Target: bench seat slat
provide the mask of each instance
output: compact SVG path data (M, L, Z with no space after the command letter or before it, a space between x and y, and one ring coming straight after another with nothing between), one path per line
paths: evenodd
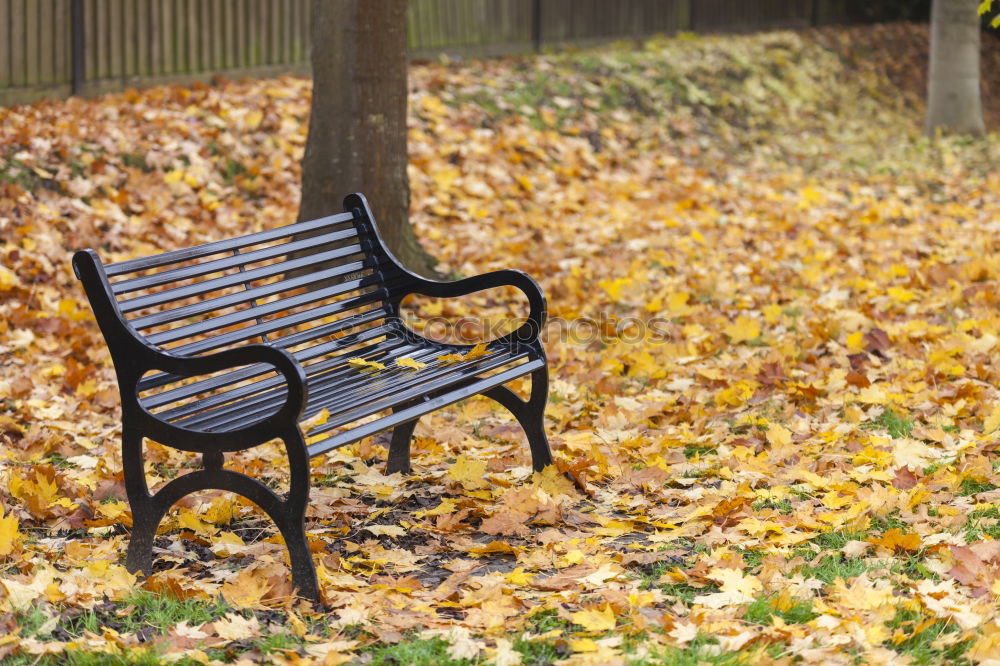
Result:
M343 320L339 320L269 341L271 346L287 349L325 337L329 337L344 329ZM295 351L293 355L300 363L324 354L334 352L345 344L357 344L356 340L350 343L346 342L351 336L345 336L328 343L324 343ZM180 377L164 372L145 377L138 383L138 390L141 392L160 387L182 379ZM390 330L384 327L379 327L381 331ZM367 332L359 330L358 334ZM364 340L371 339L367 335Z
M228 403L248 398L267 395L274 397L280 393L281 401L285 394L277 389L284 388L284 378L276 376L261 380L253 384L231 389L225 392L156 412L158 417L173 422L196 413L220 407ZM328 381L327 374L335 378L337 369L342 372L348 368L346 359L356 354L367 357L381 353L402 355L415 348L400 338L389 338L378 343L353 352L331 357L304 367L309 376L318 375L318 379L310 380L319 383ZM319 412L321 407L312 411L307 407L302 418L307 418Z
M294 235L311 232L326 227L352 221L353 217L349 212L284 226L240 237L218 241L167 252L152 256L133 259L106 265L105 271L109 278L133 272L140 271L211 255L262 243L269 242Z
M484 379L473 381L461 387L368 423L356 427L346 432L333 435L308 446L309 457L315 457L352 442L413 420L440 408L503 384L513 379L527 374L544 366L543 359L535 359L519 366Z
M225 314L207 318L197 322L146 335L147 340L152 344L160 345L201 335L240 323L277 314L335 296L381 283L381 276L376 274L317 289L310 290L296 296L282 299Z
M187 305L157 312L130 320L130 324L137 330L141 331L178 321L187 318L222 310L279 294L344 275L344 271L338 267L274 282L214 298L207 299Z
M364 417L406 402L437 388L442 388L465 377L490 371L514 361L527 357L527 352L514 352L507 351L490 357L485 357L464 363L462 368L447 368L442 372L438 369L427 376L427 381L402 383L403 389L396 393L387 390L382 393L385 397L374 400L367 400L372 396L370 392L361 396L360 404L350 405L348 411L341 411L338 405L330 405L337 410L338 416L312 430L312 434L320 434L330 431Z
M261 279L265 279L296 270L308 268L341 257L336 251L328 251L264 266L195 283L119 301L120 310L125 314L218 291ZM334 270L340 275L377 266L379 260L369 257L362 260L340 264Z
M418 382L426 379L426 372L416 373L406 371L405 375L397 368L392 368L372 374L360 372L346 364L348 355L340 356L341 363L329 373L310 377L307 381L310 393L308 412L314 414L325 408L333 415L357 405L345 400L343 404L331 402L331 396L355 393L367 383L374 381L386 381L386 377L393 377L394 389L410 385L418 375L424 375ZM262 394L225 406L210 413L206 411L178 422L185 426L215 430L242 419L240 412L258 413L276 408L283 399L283 394L274 393L270 395ZM376 353L366 359L386 363L408 352L413 347L404 347L389 354ZM438 354L445 350L425 348L423 356L414 356L419 361ZM379 347L378 352L385 351Z
M213 336L209 338L188 343L170 350L172 352L187 355L195 355L271 333L360 307L366 304L379 302L384 296L376 291L355 298L314 308L282 318L251 325L237 330ZM284 347L290 346L294 343L287 343L282 336L269 341Z
M465 362L458 367L426 369L414 372L397 369L389 369L370 375L356 372L354 376L343 377L348 381L324 387L323 395L315 400L310 395L310 402L328 410L330 415L326 423L312 430L313 434L321 434L365 417L410 401L413 397L444 388L464 379L497 369L526 357L527 353L518 354L504 349L499 353ZM250 404L239 404L224 413L202 417L196 417L181 421L179 425L214 432L229 430L241 423L261 417L273 411L280 405L280 401L268 400ZM379 391L364 390L373 384L381 386Z
M179 425L212 431L226 430L228 425L244 420L246 414L266 413L277 408L284 399L282 392L273 391L256 395L243 400L236 401L213 410L206 410L177 421ZM332 394L343 395L356 390L367 381L372 381L371 377L349 366L346 361L353 354L340 357L341 362L335 370L318 377L309 378L307 382L311 393L309 403L317 408L312 413L317 413L326 407L333 415L341 410L340 405L330 405L329 400L313 399L313 392L319 397ZM370 359L385 363L390 359L388 354L380 355L375 354ZM399 355L407 352L399 351Z
M263 248L241 254L224 257L177 268L168 269L151 275L136 277L111 283L112 291L116 296L143 289L147 289L226 270L237 268L242 265L273 259L294 253L341 241L345 242L357 237L356 229L351 228L343 230ZM355 243L342 248L337 248L343 256L363 253L360 244Z
M251 366L215 377L165 391L149 397L143 400L143 405L148 409L153 409L183 399L193 397L201 393L218 389L269 372L272 368L267 365L256 364ZM336 341L343 346L393 332L391 326L385 325L346 335ZM384 316L383 307L366 314L365 322ZM353 327L352 323L344 324L345 319L335 323L343 328Z

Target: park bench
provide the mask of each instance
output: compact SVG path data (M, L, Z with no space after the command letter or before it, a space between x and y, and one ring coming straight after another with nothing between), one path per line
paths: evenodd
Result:
M316 599L320 593L303 525L310 482L310 458L391 428L387 472L409 471L410 438L420 416L476 394L490 396L514 414L528 437L534 470L552 463L543 423L548 381L545 354L539 339L546 308L542 291L525 272L502 270L447 283L425 279L406 270L383 243L365 197L354 193L344 200L344 213L158 255L103 265L94 249L76 251L73 262L111 353L121 393L123 472L133 523L126 568L151 574L153 540L162 517L175 502L194 491L217 489L234 492L251 500L277 524L289 552L293 582L303 596ZM400 317L401 300L411 294L451 298L506 285L517 287L528 297L528 319L514 331L477 348L431 341L406 327ZM275 439L284 442L290 470L290 488L284 498L250 476L226 468L225 453L248 449ZM200 468L172 479L151 495L144 472L143 438L200 455ZM503 384L530 375L531 396L525 401ZM327 419L304 433L303 421L317 422Z

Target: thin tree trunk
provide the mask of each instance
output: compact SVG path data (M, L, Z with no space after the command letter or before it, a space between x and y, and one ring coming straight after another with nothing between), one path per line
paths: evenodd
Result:
M356 191L366 194L382 234L390 248L411 270L433 277L435 260L421 248L408 220L409 201L407 140L406 0L312 0L311 61L313 76L312 107L307 142L303 160L302 191L299 220L313 219L339 211L344 195Z
M932 11L926 123L925 132L932 137L939 128L960 133L980 135L985 132L980 91L980 22L977 10L979 0L933 0Z

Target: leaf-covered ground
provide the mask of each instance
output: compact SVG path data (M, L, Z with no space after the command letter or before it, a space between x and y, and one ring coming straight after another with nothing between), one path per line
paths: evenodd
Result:
M899 25L812 32L656 40L641 50L615 49L505 60L414 65L411 71L410 176L417 233L448 270L466 275L508 265L532 272L547 290L553 322L547 339L552 380L547 425L558 466L532 476L524 437L507 416L487 401L471 400L421 420L411 477L382 475L386 439L367 440L314 462L309 531L325 599L321 607L291 598L285 554L275 530L250 505L227 494L201 494L183 501L163 524L152 577L139 582L122 567L130 517L121 480L118 395L109 356L68 262L70 250L91 245L111 261L292 222L309 105L309 81L285 78L192 89L162 89L0 110L0 508L0 654L11 663L146 661L336 663L987 663L1000 658L1000 458L998 282L1000 278L1000 138L925 140L920 134L927 27ZM455 304L429 300L413 306L420 318L498 312L509 304L488 294ZM1000 41L984 40L984 90L992 127L1000 120ZM155 485L191 468L191 458L150 442L147 477ZM263 447L228 463L281 486L281 450Z

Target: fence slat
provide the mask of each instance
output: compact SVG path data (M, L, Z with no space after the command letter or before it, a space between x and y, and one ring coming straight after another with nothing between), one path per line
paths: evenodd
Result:
M276 72L309 63L311 0L82 0L85 49L82 61L87 93L113 90L144 81L206 80L212 72ZM421 56L452 50L467 55L531 51L538 6L542 46L557 46L576 41L583 44L689 30L712 32L804 27L864 20L864 0L540 0L477 0L409 0L407 16L407 46ZM40 94L67 95L73 72L70 21L72 0L0 0L0 102L37 99Z

